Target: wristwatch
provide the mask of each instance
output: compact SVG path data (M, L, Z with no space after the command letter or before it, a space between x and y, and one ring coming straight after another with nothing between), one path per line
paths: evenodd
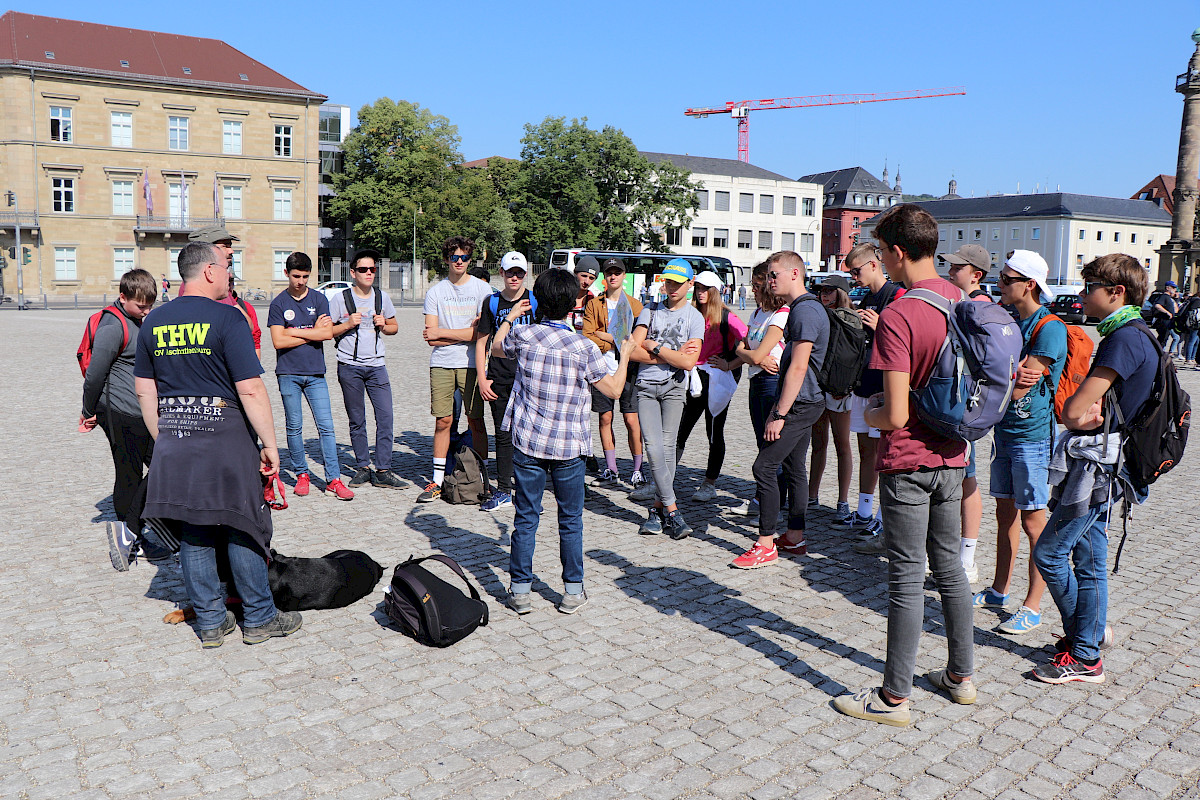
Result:
M786 420L786 415L779 413L777 409L773 409L768 417L770 421L782 420Z
M652 355L658 357L663 346L660 342L651 350Z

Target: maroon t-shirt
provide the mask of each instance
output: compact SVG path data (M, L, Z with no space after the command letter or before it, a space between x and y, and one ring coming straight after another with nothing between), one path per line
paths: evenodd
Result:
M909 373L909 386L916 388L923 386L932 371L937 355L947 336L947 323L943 313L921 300L907 295L892 302L882 312L876 329L869 367L885 371ZM909 422L903 429L883 431L875 468L882 473L910 472L925 468L966 467L967 459L967 443L942 437L921 423L910 406ZM962 291L941 277L916 282L910 289L929 289L955 302L962 299Z

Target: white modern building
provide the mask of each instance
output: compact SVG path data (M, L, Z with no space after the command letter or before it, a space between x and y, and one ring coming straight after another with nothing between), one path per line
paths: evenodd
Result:
M737 160L648 152L642 152L652 164L667 161L690 172L703 188L698 191L699 208L689 228L667 228L664 233L666 243L673 252L727 258L737 267L741 267L739 280L749 278L749 269L777 250L796 250L810 263L820 258L822 184L795 181L783 175Z
M953 252L965 244L979 244L989 251L993 265L1002 264L1009 251L1016 249L1032 250L1042 255L1049 266L1049 282L1053 284L1076 284L1081 282L1080 269L1091 260L1102 255L1120 252L1134 257L1149 270L1159 248L1170 236L1171 216L1152 201L1062 193L1034 194L942 199L917 203L935 216L939 224L939 253ZM878 215L862 224L863 241L870 241L877 219ZM988 276L994 279L998 269Z

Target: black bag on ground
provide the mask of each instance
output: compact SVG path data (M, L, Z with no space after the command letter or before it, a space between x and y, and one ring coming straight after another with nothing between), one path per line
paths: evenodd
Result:
M488 624L488 608L474 586L454 560L444 555L437 554L421 558L411 558L396 567L389 589L385 592L384 607L388 616L405 634L426 645L437 647L447 647L468 636L479 626ZM458 588L442 580L420 565L426 561L437 561L452 569L467 585L470 592L469 598Z
M464 445L456 453L454 470L443 479L441 496L444 501L454 504L480 504L489 496L489 482L484 459L472 448Z

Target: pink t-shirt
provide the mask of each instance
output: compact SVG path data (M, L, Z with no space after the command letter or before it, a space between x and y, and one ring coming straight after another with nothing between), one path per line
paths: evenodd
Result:
M709 324L706 320L705 327L705 332L697 364L705 364L709 358L726 353L745 337L748 331L747 325L735 314L730 312L727 319L728 339L722 343L721 328L720 324Z
M869 367L885 371L908 373L910 387L920 387L927 381L939 351L947 336L947 323L943 314L922 300L906 295L892 302L881 312L874 339ZM909 423L902 429L883 432L875 469L883 473L910 472L923 468L966 467L968 459L966 443L942 437L920 422L910 406ZM931 290L951 300L962 300L962 291L941 277L916 282L912 287Z

